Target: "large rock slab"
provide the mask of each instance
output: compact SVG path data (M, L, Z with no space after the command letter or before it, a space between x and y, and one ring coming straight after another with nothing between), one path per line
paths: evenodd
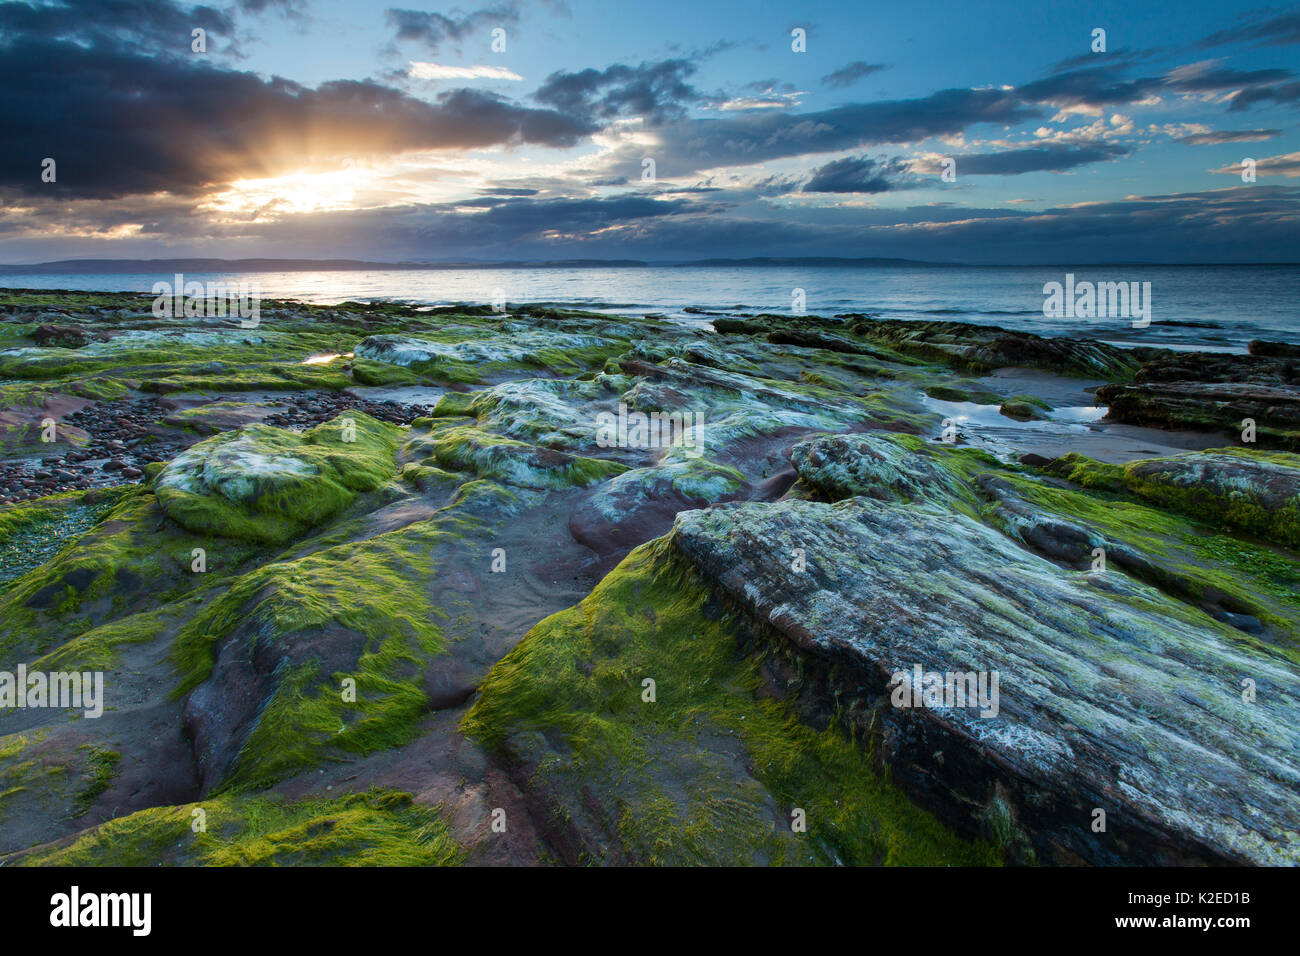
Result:
M1099 864L1300 863L1300 707L1294 694L1300 675L1295 665L1241 640L1234 630L1122 574L1069 571L1029 553L975 519L936 507L852 498L834 504L800 501L722 506L680 514L670 536L671 546L735 605L807 656L834 666L841 705L852 699L872 715L880 753L912 796L962 830L982 832L1041 862L1087 862ZM973 672L999 676L996 714L974 707L895 706L895 674L912 674L918 665L924 673ZM1093 830L1098 808L1106 812L1106 832ZM1254 700L1243 701L1243 681L1252 681Z

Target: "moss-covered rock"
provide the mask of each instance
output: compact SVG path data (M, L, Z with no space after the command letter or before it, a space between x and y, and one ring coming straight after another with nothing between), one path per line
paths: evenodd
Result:
M464 856L437 810L414 805L409 794L377 788L366 793L292 802L262 796L229 795L184 805L151 808L98 825L82 833L10 858L22 866L370 866L441 866L458 864Z
M895 781L961 831L987 834L993 801L1001 803L1039 861L1300 863L1300 849L1289 836L1300 824L1294 791L1300 772L1293 736L1300 714L1288 689L1300 679L1298 665L1254 642L1243 642L1236 630L1115 570L1099 576L1063 569L1029 552L973 518L931 505L877 502L855 496L832 505L803 501L735 505L681 514L668 541L728 602L814 663L837 672L830 686L862 731L872 733ZM985 676L979 702L965 696L974 686L962 675L963 697L943 696L948 674ZM1089 827L1094 807L1106 808L1109 824L1104 838ZM939 674L935 699L911 677ZM1244 700L1241 683L1248 678L1254 694ZM996 674L1000 690L983 699Z
M510 439L475 428L459 427L442 432L435 440L433 460L442 468L460 471L470 471L482 477L494 479L521 488L551 488L582 487L624 472L627 466L614 461L576 456Z
M172 461L160 473L154 486L162 511L189 530L224 537L283 544L353 503L361 492L373 491L392 477L400 430L359 412L350 412L301 434L256 424L200 442Z
M491 673L464 724L466 731L507 757L519 784L538 796L549 821L549 837L569 863L737 864L967 864L996 862L991 847L962 841L914 806L880 774L869 754L840 726L817 729L800 722L795 708L775 695L759 659L739 654L742 631L712 605L705 587L672 561L661 542L639 548L579 606L543 621ZM807 832L792 827L796 808L806 816ZM647 679L654 682L653 701L645 700Z
M1124 489L1163 508L1203 519L1216 526L1240 530L1300 550L1300 456L1283 453L1267 453L1244 448L1226 448L1169 457L1137 460L1121 466L1099 463L1080 455L1067 455L1053 465L1053 470L1084 486L1113 490Z

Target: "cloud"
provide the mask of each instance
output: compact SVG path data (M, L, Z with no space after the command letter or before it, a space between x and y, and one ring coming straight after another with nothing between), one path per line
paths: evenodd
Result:
M870 64L860 60L854 61L823 77L822 82L828 86L839 87L846 87L871 74L886 69L886 65L878 64Z
M408 75L416 79L440 80L445 79L487 79L517 81L522 81L523 77L513 71L503 67L480 65L469 67L463 67L435 64L437 63L412 61L408 68Z
M1288 178L1294 178L1300 176L1300 151L1292 153L1255 160L1255 171L1257 176L1279 175ZM1211 170L1212 173L1240 176L1242 172L1242 167L1240 163L1234 163L1220 168Z
M26 207L0 220L0 259L30 261L78 256L285 255L393 260L468 257L521 258L616 257L663 260L729 255L886 255L942 261L1086 264L1101 261L1295 261L1300 258L1300 238L1294 225L1300 214L1300 187L1259 184L1035 209L918 205L903 208L828 206L773 209L764 205L741 211L732 203L634 195L604 199L478 199L470 213L457 203L321 212L269 221L208 224L194 217L188 203L152 197L109 202L80 201L68 204L57 220L62 233L51 232L49 218Z
M0 99L0 128L5 129L6 146L0 154L0 188L32 196L110 197L164 191L188 196L237 179L265 177L344 156L380 156L415 150L458 150L517 143L564 147L576 144L596 129L590 122L551 110L527 108L488 93L464 89L446 91L428 103L372 81L333 80L312 89L284 79L216 68L206 59L144 57L134 50L19 37L0 44L0 89L41 91L39 96ZM40 168L45 156L57 160L57 183L41 183Z
M1300 43L1300 12L1290 12L1264 20L1219 31L1205 38L1200 45L1208 47L1243 42L1252 42L1257 46L1278 46Z
M1247 142L1268 140L1280 136L1282 131L1277 129L1249 129L1247 130L1224 130L1196 133L1176 138L1175 142L1191 145L1209 145L1240 142Z
M808 193L881 193L909 187L902 177L907 171L907 164L897 161L879 162L864 156L835 160L813 170L811 177L801 191Z
M1133 148L1113 143L1095 142L1087 145L1059 144L1005 150L999 152L964 154L955 156L957 176L974 175L1018 175L1032 172L1047 171L1059 172L1098 162L1114 159L1131 153Z
M201 4L187 9L169 0L53 0L42 4L24 2L0 3L0 37L9 38L21 36L31 39L77 41L83 45L133 44L150 46L161 51L189 52L192 29L200 28L211 34L232 37L237 27L230 13ZM245 7L254 13L263 8Z
M717 104L716 108L723 111L741 111L759 109L788 109L799 104L801 97L806 94L800 91L786 92L777 92L770 89L756 96L737 97L725 100Z
M1233 98L1228 111L1232 112L1244 110L1259 102L1273 100L1279 103L1293 103L1300 102L1300 81L1269 87L1256 87L1243 90Z
M1210 60L1175 68L1162 76L1130 79L1119 78L1121 67L1101 66L1076 70L1052 76L1017 87L1016 92L1024 101L1095 109L1140 101L1164 94L1181 94L1229 91L1279 82L1294 76L1289 70L1275 68L1245 71L1218 66L1218 61Z
M703 101L705 97L686 81L697 69L691 61L678 58L631 66L616 63L602 71L590 68L575 72L556 71L549 76L533 95L537 101L569 114L594 116L607 121L623 117L641 117L658 123L683 116L688 105Z
M484 8L459 17L450 17L439 13L389 7L385 12L386 20L394 32L394 42L412 42L422 44L435 53L446 41L458 43L482 30L484 45L488 46L490 29L508 24L517 24L520 16L518 8L514 3L507 3L499 6Z
M942 90L924 98L853 104L815 112L752 111L715 118L689 119L655 128L659 146L651 150L660 177L679 176L721 166L755 164L775 159L856 149L870 145L917 142L933 137L957 134L978 123L1013 124L1041 115L1007 90ZM642 157L648 154L645 145L634 143L611 154L598 174L639 177Z

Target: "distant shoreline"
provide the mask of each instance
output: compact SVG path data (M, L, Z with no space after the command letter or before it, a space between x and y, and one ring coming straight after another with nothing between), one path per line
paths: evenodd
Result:
M912 268L1027 269L1131 267L1186 268L1225 267L1300 267L1298 262L1184 263L1132 262L979 264L880 257L753 257L745 258L713 258L677 261L649 261L622 259L525 260L432 262L376 262L347 259L228 259L210 258L144 259L76 259L24 264L0 264L0 276L13 275L101 274L143 274L184 272L221 273L268 272L406 271L498 270L509 269L628 269L687 268Z

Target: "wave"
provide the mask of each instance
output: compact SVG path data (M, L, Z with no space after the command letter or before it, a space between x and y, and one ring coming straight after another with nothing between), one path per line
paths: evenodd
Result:
M916 314L937 315L1004 315L1008 316L1021 315L1040 315L1042 310L1008 310L986 309L944 308L924 310L915 310Z

